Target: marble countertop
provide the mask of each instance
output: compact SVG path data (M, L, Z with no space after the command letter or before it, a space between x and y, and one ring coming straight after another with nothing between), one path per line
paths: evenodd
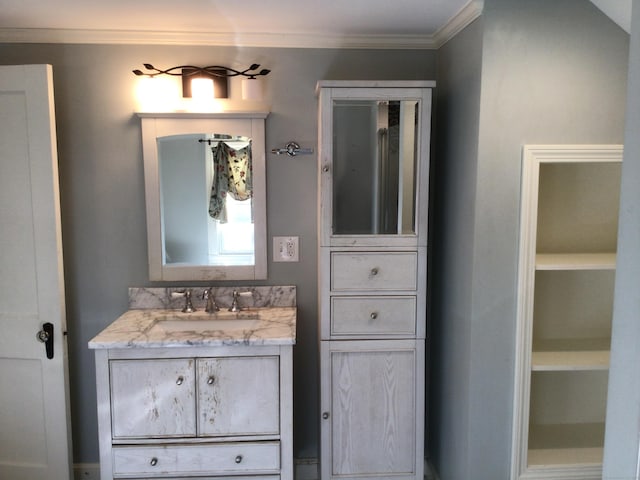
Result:
M280 345L295 344L296 332L296 306L274 307L264 307L249 308L237 313L228 312L225 308L218 313L210 314L200 311L192 313L183 313L179 310L169 309L132 309L122 315L89 342L90 349L177 347L196 346L259 345Z

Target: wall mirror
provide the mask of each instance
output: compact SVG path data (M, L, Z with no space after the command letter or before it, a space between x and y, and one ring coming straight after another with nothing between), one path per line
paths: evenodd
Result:
M148 247L150 280L247 280L267 278L266 235L266 198L264 123L267 112L236 114L141 114L142 124Z

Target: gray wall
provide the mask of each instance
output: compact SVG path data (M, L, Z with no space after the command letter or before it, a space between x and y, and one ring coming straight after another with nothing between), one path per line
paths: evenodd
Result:
M637 372L640 361L640 323L637 316L640 311L640 296L638 292L638 282L640 278L640 256L637 249L640 244L640 150L640 96L636 94L640 89L640 1L634 0L632 18L629 64L628 98L626 116L625 148L622 172L621 199L616 272L611 360L608 397L603 479L631 479L640 477L640 377Z
M461 61L454 44L440 50L452 60L467 62L467 68L461 68L454 81L463 82L461 75L478 75L476 42L481 42L480 101L477 136L477 157L473 158L473 147L468 145L463 153L453 140L441 148L437 162L451 169L450 177L462 165L474 197L467 212L462 203L469 191L446 192L445 198L449 203L435 207L443 217L445 233L436 232L434 250L441 259L432 283L440 285L432 303L444 314L435 319L442 335L435 340L447 347L434 361L431 391L440 396L440 415L432 415L433 443L440 446L440 454L435 460L443 480L468 478L492 480L509 477L514 364L517 247L518 243L521 149L523 144L548 143L623 143L628 45L628 36L599 12L591 3L583 0L485 0L481 27L481 38L456 37L453 42L467 42L473 49L469 59ZM460 121L474 126L476 95L468 92L466 108L460 108ZM453 80L439 77L439 88L446 89ZM438 116L450 116L451 112L442 112L439 99ZM447 118L447 124L456 123L457 118Z
M322 50L156 46L0 45L0 64L49 63L53 65L59 152L63 237L69 336L74 463L96 462L98 458L95 386L93 355L86 342L127 309L127 287L152 285L148 280L146 256L146 237L140 121L133 114L135 77L130 71L148 62L163 68L184 64L204 65L219 64L235 67L245 67L255 62L273 71L265 80L265 96L271 104L271 113L266 122L266 145L269 150L296 139L303 147L317 147L317 130L315 84L321 79L433 79L435 75L435 51ZM298 289L298 342L294 352L295 409L294 413L295 455L301 457L317 457L318 371L316 302L316 161L314 156L267 156L268 235L296 235L300 237L300 264L270 263L268 284L296 285Z
M429 333L429 343L431 351L430 420L428 432L432 460L437 467L442 478L461 479L470 478L467 461L459 461L467 457L470 445L458 436L469 429L468 386L471 364L469 318L472 298L470 268L473 250L481 75L482 69L482 44L483 22L481 17L438 51L435 129L437 133L434 137L435 153L432 165L432 190L435 198L432 206L431 317Z

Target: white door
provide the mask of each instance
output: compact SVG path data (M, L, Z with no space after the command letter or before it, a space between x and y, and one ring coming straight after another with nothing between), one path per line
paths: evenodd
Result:
M37 479L66 480L70 479L70 433L68 417L68 392L65 312L56 145L54 117L52 71L48 65L0 66L0 479ZM47 322L53 329L53 358L48 359L45 344L37 340L37 334Z

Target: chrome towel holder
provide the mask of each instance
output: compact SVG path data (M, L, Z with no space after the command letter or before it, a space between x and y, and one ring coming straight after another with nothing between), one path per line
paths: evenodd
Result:
M303 154L311 154L315 151L311 148L301 148L299 144L293 141L287 143L284 148L278 148L280 149L275 148L271 150L271 153L278 155L286 154L290 156L295 156Z

